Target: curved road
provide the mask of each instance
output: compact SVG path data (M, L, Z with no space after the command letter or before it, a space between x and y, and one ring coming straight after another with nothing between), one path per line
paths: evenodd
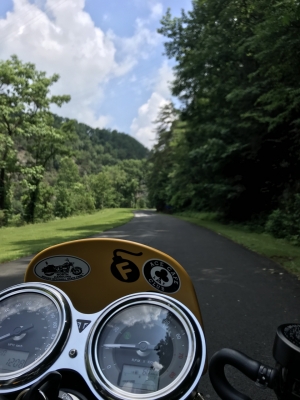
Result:
M242 351L250 356L267 364L273 366L272 347L277 326L283 323L300 321L300 281L287 273L279 266L270 260L252 252L213 232L167 215L163 215L148 211L137 211L134 219L125 225L103 233L96 237L109 237L135 241L158 249L170 255L183 265L193 280L203 317L209 356L222 347L231 347ZM277 397L269 390L261 390L234 370L228 368L228 376L235 387L247 394L254 400L271 400ZM31 257L0 265L0 289L22 281L24 271ZM212 389L207 373L200 382L200 390L206 399L215 400L219 398Z

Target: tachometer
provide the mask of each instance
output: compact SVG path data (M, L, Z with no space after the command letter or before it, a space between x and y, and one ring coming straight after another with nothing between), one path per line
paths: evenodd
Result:
M194 316L177 301L163 295L150 295L140 294L126 297L109 308L97 322L91 333L88 346L88 369L90 376L98 390L106 397L113 397L117 399L127 399L137 398L158 399L172 393L172 396L181 392L186 393L193 385L193 375L201 364L203 370L205 355L205 346L203 333Z
M67 303L58 291L50 286L37 283L25 284L15 286L5 291L0 293L0 387L16 386L16 383L21 384L29 380L38 373L42 373L57 357L60 353L68 335L70 322L70 314Z

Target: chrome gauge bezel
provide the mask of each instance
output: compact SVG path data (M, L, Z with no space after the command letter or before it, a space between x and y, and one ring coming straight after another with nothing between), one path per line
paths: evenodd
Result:
M45 296L53 302L57 310L59 318L59 324L55 338L49 347L40 358L22 369L12 372L4 373L0 373L0 389L17 388L35 379L48 369L52 365L62 352L70 333L71 325L71 311L68 303L62 294L53 287L49 285L41 283L24 283L9 288L0 293L0 302L5 299L18 294L31 293L39 294Z
M142 293L127 296L115 302L107 308L97 320L91 330L89 336L86 347L85 356L86 369L89 377L96 391L104 398L130 400L136 399L155 400L166 398L171 399L185 398L197 385L202 374L204 368L206 357L206 352L204 335L201 326L198 321L188 308L178 301L166 295L153 293ZM116 386L108 380L102 372L97 355L98 343L102 332L112 318L121 311L133 306L146 304L155 305L161 307L172 313L180 322L183 326L187 334L189 347L187 360L180 374L169 384L163 388L156 391L144 394L129 393Z

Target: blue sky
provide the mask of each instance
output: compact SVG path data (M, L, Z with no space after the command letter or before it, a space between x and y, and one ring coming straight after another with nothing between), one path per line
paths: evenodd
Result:
M174 63L163 55L164 49L163 44L164 38L156 32L161 19L169 6L173 16L179 16L182 8L186 11L192 9L191 0L0 0L0 58L4 60L16 53L21 60L35 63L38 69L46 71L48 74L59 73L61 79L52 88L54 94L70 94L72 98L71 102L60 109L52 109L58 114L71 118L75 118L94 127L105 127L115 129L130 134L149 148L154 144L155 136L153 123L161 106L171 99L169 84L173 76L172 67Z

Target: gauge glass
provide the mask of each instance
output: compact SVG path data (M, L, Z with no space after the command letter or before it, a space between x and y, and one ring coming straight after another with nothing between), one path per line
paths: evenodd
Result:
M18 371L28 366L41 358L51 346L57 337L61 323L59 309L54 301L44 294L32 292L20 292L3 299L0 303L0 375Z
M165 388L184 376L194 357L191 344L191 331L184 320L171 309L160 305L147 303L143 304L132 305L114 314L104 325L98 334L96 343L95 356L98 369L103 379L108 385L127 392L138 394L149 394Z

